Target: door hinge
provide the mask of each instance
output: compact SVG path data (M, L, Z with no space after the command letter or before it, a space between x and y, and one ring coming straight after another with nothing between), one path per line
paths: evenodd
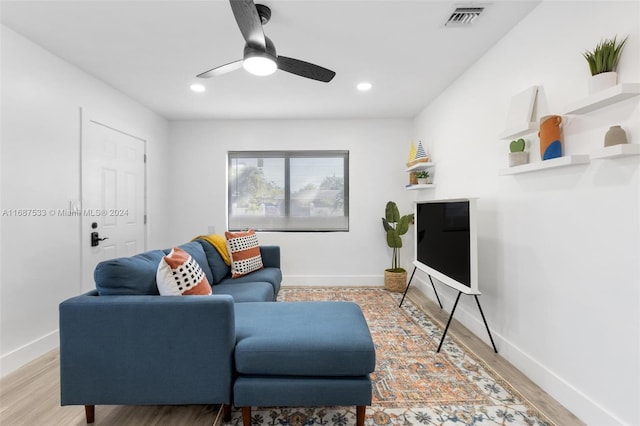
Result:
M147 215L145 214L144 217L143 222L146 226L147 222Z
M147 159L147 155L145 154L143 154L143 161L146 165Z

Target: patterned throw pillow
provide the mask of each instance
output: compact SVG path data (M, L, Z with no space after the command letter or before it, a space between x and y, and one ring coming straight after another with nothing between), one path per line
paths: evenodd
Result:
M177 247L172 249L168 255L163 257L158 266L156 277L157 284L160 295L209 295L213 293L210 285L204 272L198 263L185 251Z
M237 278L252 272L263 268L263 265L258 240L254 230L250 230L246 232L236 232L238 233L225 232L225 236L227 240L228 250L231 255L232 264L231 265L232 278Z

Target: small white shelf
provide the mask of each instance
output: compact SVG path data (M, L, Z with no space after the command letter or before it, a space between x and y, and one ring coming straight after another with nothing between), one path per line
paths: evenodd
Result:
M635 156L640 155L640 144L619 144L617 145L609 146L592 153L590 156L591 159L611 159L630 156Z
M572 155L570 156L565 156L547 160L507 168L499 170L499 175L508 175L532 172L543 170L578 165L587 164L591 161L588 155Z
M408 185L404 188L407 190L414 190L431 189L435 188L435 184L415 184L411 185Z
M423 170L435 167L435 163L433 162L421 162L423 163L418 163L409 167L404 171L409 172L410 172L418 170Z
M565 114L581 114L590 112L622 101L633 97L640 96L640 83L623 83L589 96L579 101L573 103L567 106Z
M538 122L528 122L530 123L525 123L519 126L513 127L506 130L499 135L500 139L510 139L515 138L532 133L538 131Z

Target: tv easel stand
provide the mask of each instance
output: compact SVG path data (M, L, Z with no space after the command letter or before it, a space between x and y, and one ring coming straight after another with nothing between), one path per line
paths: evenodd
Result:
M452 320L459 300L463 292L458 290L458 294L452 309L438 347L437 352L440 352L442 346ZM476 302L482 318L488 334L495 353L498 353L485 317L478 298L478 294L470 293L464 293L474 296ZM414 268L402 298L399 307L401 307L416 271L417 267ZM431 275L427 273L432 286L441 309L443 309L443 307L439 297Z

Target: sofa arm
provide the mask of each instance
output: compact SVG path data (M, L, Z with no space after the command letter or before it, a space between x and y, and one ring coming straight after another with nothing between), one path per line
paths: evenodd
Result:
M119 404L128 405L161 404L226 404L231 403L232 359L235 343L234 298L225 295L203 296L98 296L95 291L63 301L59 306L60 322L60 357L61 405L86 405Z
M260 250L263 264L266 267L271 267L280 268L280 246L260 246Z

